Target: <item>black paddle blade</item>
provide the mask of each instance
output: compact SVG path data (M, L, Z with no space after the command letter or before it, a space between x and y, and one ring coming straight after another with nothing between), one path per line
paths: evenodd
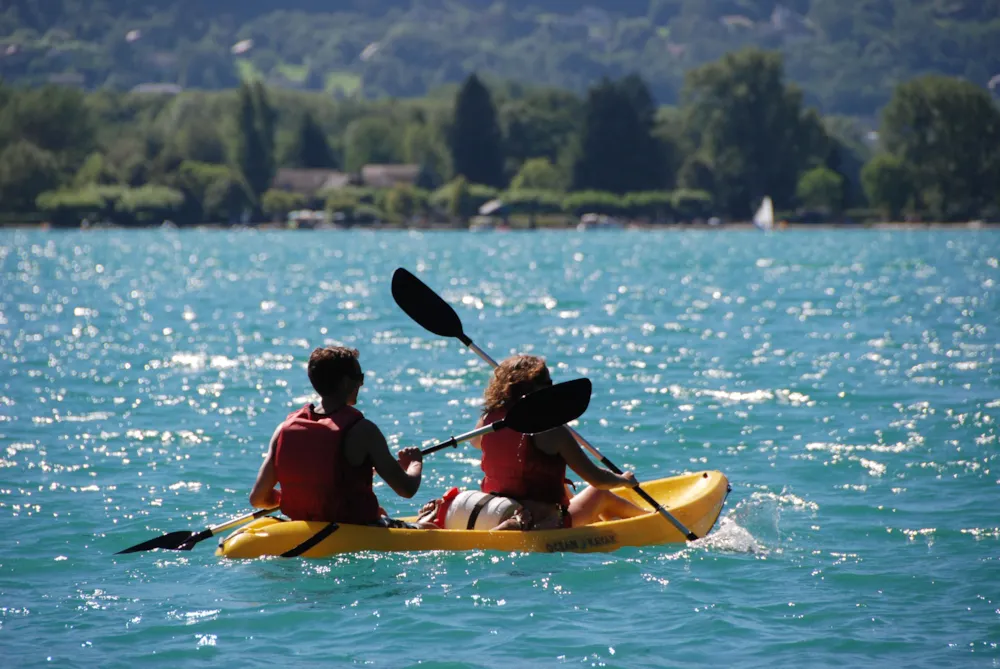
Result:
M592 390L591 381L585 377L549 386L526 395L510 408L504 420L504 426L521 433L532 434L550 430L572 421L581 416L588 408Z
M391 285L391 292L398 306L412 319L427 330L438 336L464 338L463 326L459 317L452 307L430 288L406 269L398 268L393 275Z
M124 554L147 551L158 549L175 550L190 550L190 546L184 548L184 544L194 537L195 533L188 531L175 531L143 542L118 552L117 554Z

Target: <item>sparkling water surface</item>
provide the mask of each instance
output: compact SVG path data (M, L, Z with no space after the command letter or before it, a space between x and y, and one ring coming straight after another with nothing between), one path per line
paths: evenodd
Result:
M999 666L1000 659L1000 471L996 423L1000 413L1000 234L996 231L666 231L501 233L172 231L35 232L0 231L0 648L5 666L115 667L244 666L508 667L513 666ZM609 554L363 553L326 560L221 561L210 539L187 553L155 552L118 556L114 552L165 531L196 530L248 511L247 496L274 425L311 396L303 366L313 346L336 342L360 348L367 377L359 405L396 446L427 444L472 428L490 369L456 341L435 337L408 319L390 297L390 275L400 265L418 274L456 307L468 334L496 359L518 351L545 355L558 381L585 375L594 381L594 399L577 428L609 458L644 480L704 469L722 470L734 488L713 534L693 544L627 548ZM450 485L473 487L480 478L474 452L462 447L429 455L419 495L406 501L380 485L380 500L392 514L408 514Z

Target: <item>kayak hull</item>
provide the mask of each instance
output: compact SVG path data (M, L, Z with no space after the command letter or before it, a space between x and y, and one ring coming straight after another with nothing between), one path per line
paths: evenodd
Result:
M285 521L270 517L257 520L237 530L221 540L215 555L226 558L243 559L270 556L321 558L358 551L451 551L494 550L508 552L607 552L626 546L640 546L686 542L684 535L658 513L651 513L630 519L601 522L577 528L533 531L420 530L398 529L307 521ZM715 524L721 512L730 488L727 478L719 471L706 471L644 482L642 488L699 537L705 536ZM618 488L613 491L642 507L649 508L631 489Z

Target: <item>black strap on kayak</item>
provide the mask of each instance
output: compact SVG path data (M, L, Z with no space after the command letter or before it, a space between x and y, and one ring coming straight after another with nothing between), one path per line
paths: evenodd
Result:
M467 530L473 530L479 515L484 507L491 501L495 499L495 495L486 493L474 506L470 514L467 526Z
M281 557L291 558L292 557L298 557L321 542L328 537L339 528L338 523L332 522L326 526L314 535L294 548L282 554Z

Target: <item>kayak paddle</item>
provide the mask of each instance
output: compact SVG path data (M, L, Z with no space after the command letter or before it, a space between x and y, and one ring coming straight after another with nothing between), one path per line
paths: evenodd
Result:
M432 333L440 336L456 338L493 368L498 367L498 363L479 347L466 335L460 318L451 306L435 292L414 275L403 268L398 268L392 276L391 291L394 299L399 307L418 324ZM648 503L691 542L699 538L637 484L635 488L638 495ZM623 472L573 429L567 426L572 436L607 468L619 475Z
M580 378L540 389L524 396L510 407L505 418L437 444L423 449L422 454L426 455L491 432L506 428L525 434L531 434L548 431L576 419L585 412L589 404L592 387L590 380L586 378Z
M145 541L120 551L115 554L123 554L148 551L156 549L177 550L187 551L192 549L194 545L223 531L248 523L278 510L278 507L269 509L260 509L217 525L209 527L197 533L189 531L176 531L165 534L150 540Z

